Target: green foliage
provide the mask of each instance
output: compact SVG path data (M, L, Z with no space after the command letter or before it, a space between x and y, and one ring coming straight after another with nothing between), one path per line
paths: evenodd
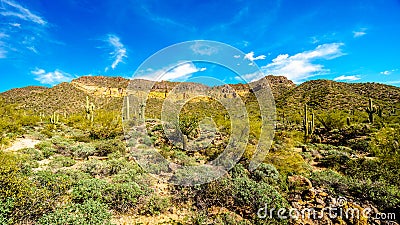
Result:
M271 164L261 163L252 173L252 178L256 180L256 181L260 181L265 182L271 184L275 184L279 179L279 173L275 167Z
M55 168L70 167L74 165L75 165L76 161L73 159L69 157L61 156L57 156L56 158L55 156L49 164L50 167Z
M40 151L34 148L23 148L25 149L21 149L17 151L28 156L30 159L39 161L44 159L43 153Z
M35 148L41 151L44 157L44 158L48 158L56 153L56 149L54 148L52 143L48 141L43 141L35 145Z
M124 142L115 139L113 140L103 140L95 144L96 151L96 155L99 156L107 156L108 154L115 153L120 153L124 154L126 152L126 148Z
M0 203L0 225L5 225L12 224L11 214L13 209L13 204L14 204L12 199L11 198L7 198L7 199L3 201L1 198Z
M107 206L100 202L90 199L80 204L69 204L63 207L58 209L54 212L45 215L39 219L38 224L45 225L63 225L67 224L72 225L104 225L111 224L111 214L108 210Z
M112 139L117 137L123 134L122 126L122 122L121 118L117 117L115 112L103 110L100 110L96 111L96 116L93 123L89 128L90 136L93 139Z
M17 223L26 220L36 220L39 216L52 210L52 208L57 200L57 193L54 193L45 188L36 185L36 183L29 178L22 170L21 166L23 161L18 155L11 153L6 153L0 152L0 199L5 200L12 199L13 203L12 206L8 203L8 210L12 210L7 219Z
M325 111L319 112L316 116L317 119L324 128L328 131L330 131L334 129L340 129L344 127L346 123L347 113L346 115L343 111L333 110L328 110L330 111Z
M171 203L170 198L157 195L152 195L145 205L141 211L141 214L148 214L153 216L156 215L160 215L160 214L165 212L169 207Z
M70 150L75 157L83 158L87 159L89 156L93 156L97 153L96 149L92 144L88 143L81 143L76 146L72 146L72 147Z
M72 194L72 198L74 202L81 203L87 200L91 199L107 204L109 207L118 211L126 211L131 208L135 206L140 196L145 193L140 187L137 183L133 182L125 183L120 183L112 184L100 179L86 179L78 182L73 189Z
M36 184L36 186L51 191L52 195L56 197L67 194L67 192L71 187L73 182L71 178L65 174L55 173L49 170L42 170L44 171L39 171L34 175L33 180Z

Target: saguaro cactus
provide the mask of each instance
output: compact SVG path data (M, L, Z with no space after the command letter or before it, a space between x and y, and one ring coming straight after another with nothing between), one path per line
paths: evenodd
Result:
M347 117L346 121L348 126L351 126L351 118L349 117Z
M130 120L130 107L129 96L126 96L126 120Z
M93 102L92 104L89 100L89 98L87 95L86 97L86 119L91 121L92 123L94 120L94 112L95 106Z
M304 136L307 137L309 133L308 120L308 114L307 105L305 105L304 108L304 113L303 124L304 132Z
M374 114L378 112L377 111L376 107L373 106L373 102L371 98L369 100L369 106L365 108L365 111L368 113L369 117L369 121L370 123L374 123Z
M308 109L307 104L305 104L304 109L304 116L303 121L304 135L306 138L311 134L313 134L315 129L315 116L313 111L311 115L311 119L309 122L308 117Z
M56 114L56 112L53 112L53 113L50 118L50 122L53 124L58 124L59 120L59 116L60 115Z
M139 106L140 109L139 114L140 119L145 119L144 110L145 104L143 103L142 102Z

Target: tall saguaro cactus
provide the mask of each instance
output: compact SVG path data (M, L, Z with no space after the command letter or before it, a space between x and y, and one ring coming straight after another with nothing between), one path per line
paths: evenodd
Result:
M308 115L308 109L307 104L305 104L304 109L304 116L303 121L304 135L306 139L309 135L314 133L315 121L315 116L313 112L312 112L311 116L311 120L309 122Z
M126 96L126 120L130 120L130 107L129 96Z
M92 104L89 100L89 98L87 95L86 97L86 119L91 121L92 123L94 120L94 112L95 106L93 102Z
M377 111L376 107L373 106L373 102L371 98L369 100L369 106L365 108L365 111L368 113L369 117L369 121L372 125L374 122L374 114L378 112Z

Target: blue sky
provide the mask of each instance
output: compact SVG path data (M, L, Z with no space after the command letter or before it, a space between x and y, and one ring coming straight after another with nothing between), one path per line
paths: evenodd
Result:
M400 86L400 80L400 4L400 0L356 0L348 1L292 0L246 1L242 0L222 1L102 0L93 1L85 0L0 0L0 70L1 76L0 91L31 85L42 85L51 86L83 75L98 75L131 77L143 61L159 50L180 42L194 40L211 40L226 43L244 52L240 57L258 65L263 73L286 76L298 83L313 79L329 79L348 82L378 82ZM213 76L225 81L236 82L235 75L211 65L192 63L176 68L171 79L186 78L193 76Z

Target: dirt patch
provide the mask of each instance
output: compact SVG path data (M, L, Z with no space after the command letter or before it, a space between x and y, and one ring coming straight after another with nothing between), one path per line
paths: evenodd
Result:
M15 142L11 145L12 146L8 148L4 151L17 151L21 149L28 148L34 148L35 145L41 142L39 141L41 140L37 140L29 138L19 138L14 141Z

